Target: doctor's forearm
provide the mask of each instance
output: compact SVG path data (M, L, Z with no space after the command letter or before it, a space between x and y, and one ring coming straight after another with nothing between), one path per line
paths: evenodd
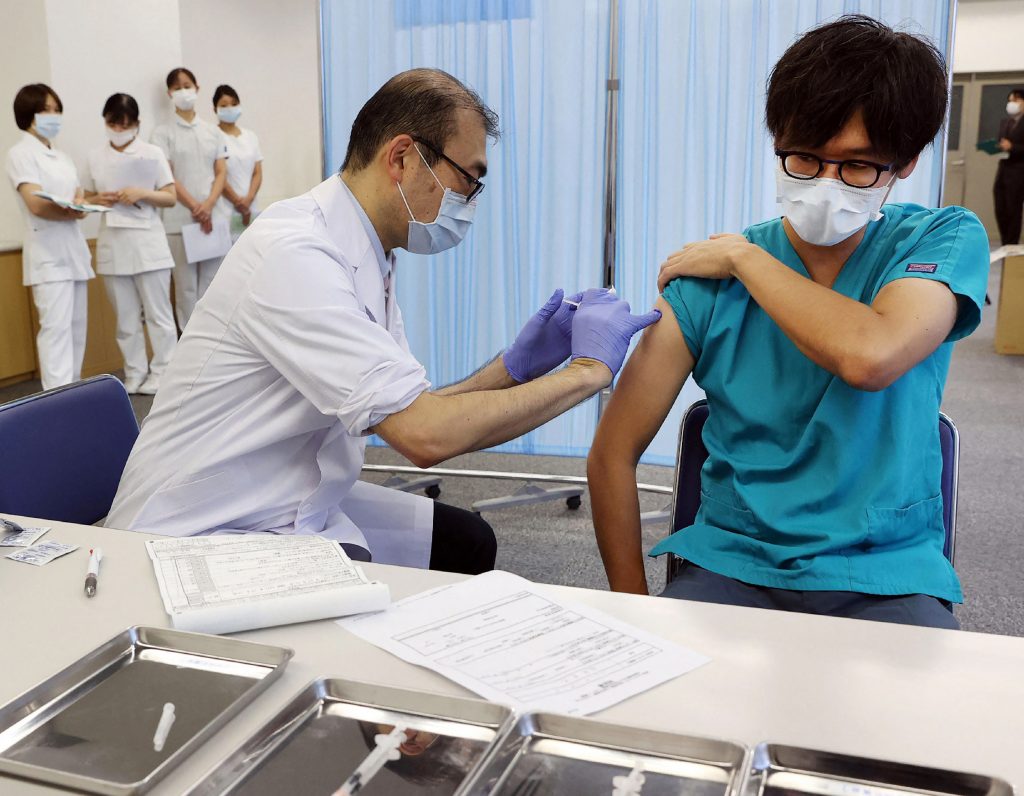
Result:
M500 354L464 380L444 387L433 392L434 395L443 396L450 396L488 390L503 390L519 384L508 374Z
M611 371L598 361L578 359L562 370L510 389L472 392L445 396L430 393L422 395L406 409L385 419L374 430L390 445L419 467L429 467L460 454L493 446L514 439L554 418L600 390L611 381Z

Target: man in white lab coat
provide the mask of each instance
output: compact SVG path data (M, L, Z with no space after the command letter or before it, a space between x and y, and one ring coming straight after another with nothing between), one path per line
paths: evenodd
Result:
M486 138L497 136L497 117L472 90L442 71L418 69L391 78L357 115L343 169L305 195L273 205L240 237L188 323L127 465L106 525L173 536L253 532L320 535L340 541L354 558L473 573L494 567L494 532L474 514L416 496L357 481L364 459L365 435L376 433L416 465L426 467L461 453L500 444L543 424L606 386L620 367L632 334L656 320L657 312L632 317L628 304L599 289L585 292L575 310L557 291L504 353L460 383L431 392L423 367L411 356L395 294L395 248L426 254L456 246L469 228L486 169ZM570 357L567 368L548 373Z

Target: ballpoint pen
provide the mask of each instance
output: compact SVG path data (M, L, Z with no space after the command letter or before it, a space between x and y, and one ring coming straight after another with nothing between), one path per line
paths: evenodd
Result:
M99 568L100 561L102 560L102 551L100 548L90 549L90 555L85 583L85 593L87 597L93 597L96 593Z

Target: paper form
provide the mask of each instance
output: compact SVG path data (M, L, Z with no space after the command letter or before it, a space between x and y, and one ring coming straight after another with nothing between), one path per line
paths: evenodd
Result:
M507 704L518 710L543 710L572 715L591 714L705 664L711 659L585 606L548 596L536 585L511 573L493 572L400 601L381 614L340 620L339 626L411 663L430 668L490 700Z
M232 246L228 219L219 219L215 218L212 222L212 229L210 233L204 233L199 223L183 225L181 231L187 262L194 263L225 256Z
M311 536L281 536L265 534L242 534L229 536L176 538L146 542L164 604L175 629L218 634L382 610L391 602L387 585L367 579L362 570L354 565L335 541Z
M116 192L129 187L137 187L152 190L156 181L158 165L156 160L140 157L124 157L117 159L116 166L109 168L103 187L105 191ZM151 206L147 204L139 206L116 203L106 218L107 227L132 228L149 228L152 224L153 215Z

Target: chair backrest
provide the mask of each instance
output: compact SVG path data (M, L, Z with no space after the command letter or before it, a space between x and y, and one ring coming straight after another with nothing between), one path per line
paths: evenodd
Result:
M139 428L127 393L122 383L113 376L103 375L26 397L0 406L0 512L84 524L93 524L106 516L114 498L126 461L138 435Z
M673 496L670 532L693 525L701 500L701 471L708 454L701 434L709 413L707 399L700 399L687 409L682 418L677 453L677 468ZM943 520L945 532L943 551L949 562L954 563L958 480L959 438L956 426L948 416L940 412L938 427L942 461L941 492L943 499ZM669 553L668 560L668 581L672 579L678 571L680 560Z

